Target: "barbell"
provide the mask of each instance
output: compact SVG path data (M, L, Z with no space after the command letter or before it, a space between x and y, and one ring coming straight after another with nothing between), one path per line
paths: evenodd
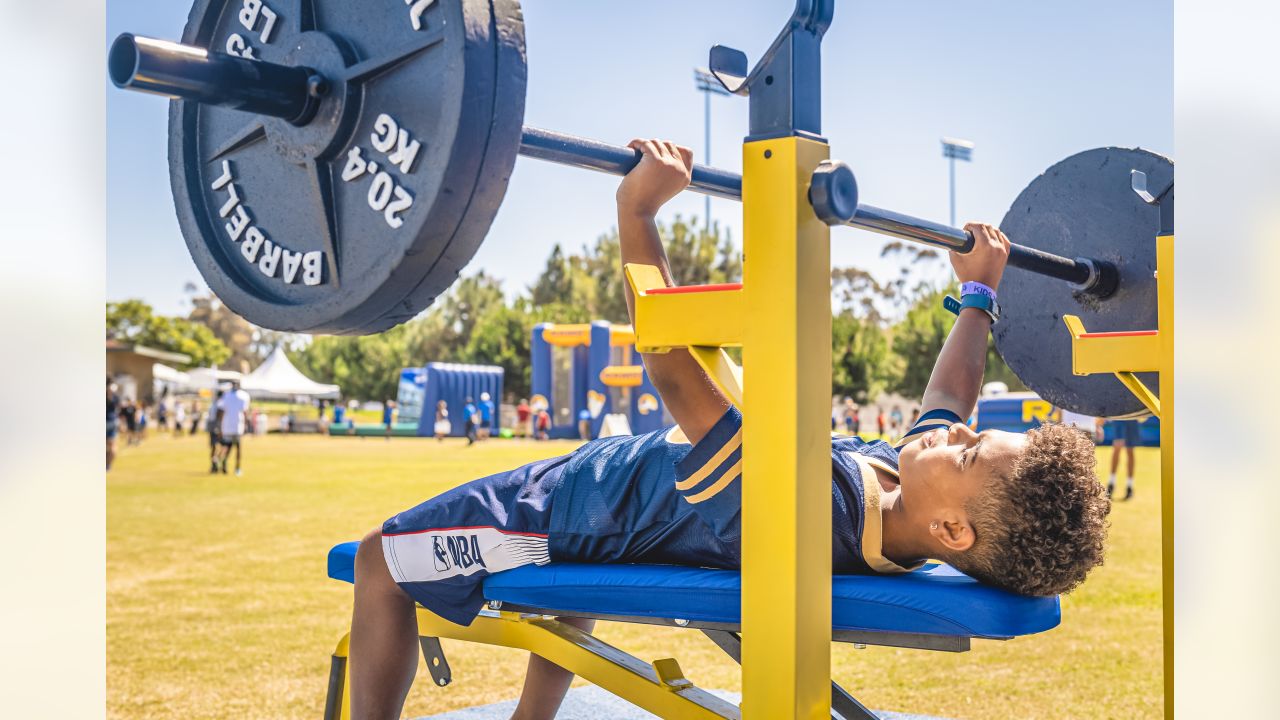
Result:
M364 334L382 331L417 315L453 283L480 246L500 206L517 155L623 176L640 160L638 151L523 125L526 72L523 18L517 0L412 0L380 6L343 0L310 0L278 11L273 0L196 0L180 43L122 34L109 50L108 71L116 86L170 96L169 168L178 219L193 260L210 287L231 310L262 327L311 333ZM1056 404L1090 414L1116 416L1142 411L1141 405L1113 378L1072 376L1069 341L1059 318L1064 311L1080 315L1091 331L1155 325L1154 242L1158 213L1128 191L1128 173L1138 169L1157 183L1172 180L1172 163L1147 151L1104 148L1070 157L1038 178L1017 199L1001 226L1014 239L1034 238L1038 249L1015 243L1008 264L1027 273L1008 273L1000 291L1005 313L994 334L1001 354L1023 381ZM963 230L860 203L852 172L840 162L827 162L815 173L809 196L819 217L832 225L848 225L957 252L968 252L974 239ZM740 201L741 175L697 164L689 190Z

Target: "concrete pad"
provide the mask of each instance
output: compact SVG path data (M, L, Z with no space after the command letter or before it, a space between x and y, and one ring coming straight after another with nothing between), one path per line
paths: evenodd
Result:
M652 720L655 716L604 690L594 686L573 688L568 692L556 720L599 720L604 717L613 720ZM417 720L508 720L517 705L516 700L503 702L424 717ZM882 720L946 720L926 716L883 711L875 711ZM741 694L718 690L709 690L709 692L735 704L741 701Z

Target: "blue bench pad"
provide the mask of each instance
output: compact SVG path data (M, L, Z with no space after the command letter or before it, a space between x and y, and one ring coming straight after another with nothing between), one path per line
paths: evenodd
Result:
M930 564L918 570L899 576L848 575L832 577L832 629L930 634L1002 639L1046 631L1060 624L1059 598L1036 598L1020 596L981 584L947 565ZM600 565L554 564L540 567L526 566L491 576L484 581L485 598L511 604L556 611L736 624L740 623L740 574L736 571L660 565ZM329 553L329 577L352 583L356 543L343 543Z

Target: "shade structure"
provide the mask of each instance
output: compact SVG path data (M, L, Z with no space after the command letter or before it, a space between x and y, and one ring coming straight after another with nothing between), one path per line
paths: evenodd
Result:
M239 372L227 370L221 370L211 367L200 367L187 372L188 382L184 389L194 392L205 391L215 391L222 383L231 382L239 382L244 376Z
M240 387L254 397L277 397L292 398L302 396L316 398L336 399L340 393L338 385L317 383L304 375L291 363L281 347L277 347L265 361L241 380Z
M187 387L191 385L192 379L189 374L160 363L155 363L152 367L152 375L154 380L181 388Z

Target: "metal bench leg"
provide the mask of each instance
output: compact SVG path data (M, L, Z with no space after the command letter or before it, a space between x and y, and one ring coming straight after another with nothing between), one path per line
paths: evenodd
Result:
M447 686L451 681L451 670L443 651L439 638L428 636L419 636L424 659L435 684L442 687Z
M350 634L346 633L340 640L332 656L324 716L324 720L348 720L350 716L348 691L349 685L348 657Z
M863 705L834 681L830 684L832 689L831 700L832 717L841 720L878 720L878 716Z
M864 706L834 681L831 681L831 703L832 717L836 720L878 720L878 716ZM741 664L741 639L738 633L722 630L703 629L702 632L735 661Z
M433 668L448 672L441 653L437 656L441 661L437 667L430 659L438 651L434 639L443 638L526 650L537 654L583 679L660 717L687 720L740 720L741 714L737 706L698 688L685 678L677 663L672 658L647 663L584 632L573 626L546 616L511 612L483 612L468 626L455 625L419 606L417 610L419 637L429 640L422 644L436 682L441 683Z

